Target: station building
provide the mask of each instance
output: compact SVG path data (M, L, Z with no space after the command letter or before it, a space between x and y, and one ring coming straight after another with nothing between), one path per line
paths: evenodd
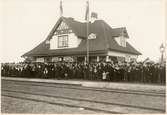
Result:
M133 47L133 46L128 43L129 36L127 31L125 27L119 28L113 28L108 25L105 21L92 16L90 21L89 23L76 21L76 20L70 17L60 17L45 40L43 41L37 46L28 52L23 55L22 57L31 59L32 61L37 62L57 62L61 61L72 62L82 62L86 61L87 53L87 46L88 44L89 57L89 61L91 62L108 61L129 61L136 60L139 55L141 55L142 54ZM89 40L88 42L86 41Z

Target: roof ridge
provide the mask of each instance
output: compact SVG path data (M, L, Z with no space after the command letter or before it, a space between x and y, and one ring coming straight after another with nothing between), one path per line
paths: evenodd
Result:
M67 20L69 20L80 23L85 24L87 22L78 21L80 20L75 20L75 18L69 17L61 17Z
M125 28L126 30L126 27L114 27L111 29L121 29Z

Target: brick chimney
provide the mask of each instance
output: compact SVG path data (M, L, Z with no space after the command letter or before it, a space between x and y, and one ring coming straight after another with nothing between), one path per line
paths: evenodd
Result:
M91 23L92 23L96 20L98 19L98 14L96 12L92 12L91 15Z

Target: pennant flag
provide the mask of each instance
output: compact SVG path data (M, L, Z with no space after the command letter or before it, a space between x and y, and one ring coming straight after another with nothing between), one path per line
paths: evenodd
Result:
M88 20L89 18L89 1L87 1L86 4L86 9L85 20Z
M64 15L63 14L63 9L62 4L62 0L60 0L60 16Z

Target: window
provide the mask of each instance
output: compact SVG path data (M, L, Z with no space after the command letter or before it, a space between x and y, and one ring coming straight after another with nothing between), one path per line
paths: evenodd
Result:
M62 35L64 36L58 36L58 48L61 48L68 47L68 36L66 35Z
M126 47L126 37L125 39L122 35L122 37L120 37L120 45L124 47Z
M122 36L118 37L115 37L116 42L121 46L124 47L126 47L126 38Z
M44 62L44 58L36 58L36 62Z
M96 34L92 33L88 36L88 39L96 39Z
M57 57L52 57L52 62L58 62L59 60L59 58Z

